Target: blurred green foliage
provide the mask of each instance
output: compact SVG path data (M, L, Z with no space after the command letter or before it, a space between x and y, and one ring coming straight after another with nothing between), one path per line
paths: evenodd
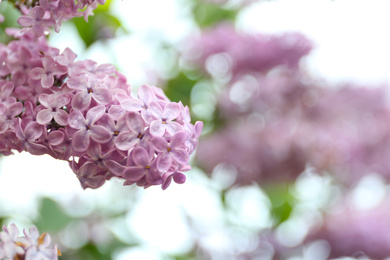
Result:
M87 48L92 45L96 41L109 39L115 37L116 30L120 28L124 31L127 32L127 31L122 25L119 19L113 15L109 13L110 4L112 3L112 0L108 0L105 5L99 5L97 9L94 10L94 15L89 17L87 23L83 17L78 17L69 21L76 26L78 32L86 47Z
M67 259L72 260L94 260L98 259L101 260L108 260L112 259L111 254L111 250L102 250L96 245L92 243L87 244L81 248L76 250L77 251L68 251L60 258L63 260Z
M201 28L210 27L215 25L221 22L231 22L233 23L238 13L238 10L221 8L221 5L214 4L210 3L206 3L197 1L193 9L194 18L196 22Z
M73 219L65 213L57 203L53 200L49 198L43 198L41 202L41 206L39 212L39 217L34 224L36 225L39 230L45 230L45 232L58 232L67 226Z
M293 209L292 203L291 203L294 199L289 190L289 185L282 183L272 183L274 184L263 185L262 188L266 193L271 203L271 215L275 225L276 226L287 220L290 216Z
M190 96L193 86L198 82L196 81L198 80L189 78L184 72L180 72L177 76L168 80L164 89L164 91L168 98L172 101L177 102L182 101L183 105L190 105Z
M13 38L9 36L7 36L5 32L5 28L11 27L14 28L18 28L20 27L17 22L17 20L20 16L20 12L15 8L13 4L7 1L3 1L0 5L0 12L4 17L4 22L0 24L0 43L4 43L5 44L12 40Z

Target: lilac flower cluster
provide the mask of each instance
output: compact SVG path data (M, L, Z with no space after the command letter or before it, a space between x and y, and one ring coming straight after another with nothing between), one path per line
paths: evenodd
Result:
M389 181L390 162L386 159L390 153L390 125L385 123L390 116L390 111L385 88L366 88L349 85L332 87L312 79L298 68L300 57L309 50L310 42L302 36L296 35L291 40L291 33L280 36L257 36L258 45L253 44L255 37L242 35L224 27L218 27L213 33L207 32L196 42L201 54L195 62L203 67L213 55L223 54L231 57L232 76L226 80L227 84L219 96L218 108L225 127L203 139L199 146L197 156L199 162L209 172L221 162L234 166L238 170L237 183L245 185L255 181L261 183L265 181L293 181L309 165L316 168L319 172L325 171L333 173L334 177L343 183L351 185L367 173L374 172L381 174ZM283 49L279 46L290 46ZM242 47L236 49L236 44Z
M51 239L49 234L45 233L40 235L38 230L34 225L28 230L23 229L24 236L20 236L18 227L13 223L8 226L3 226L3 228L0 232L0 259L14 259L37 260L45 259L48 260L56 260L62 254L59 250L56 245L54 247L50 247Z
M86 17L97 4L105 1L82 1L64 0L50 1L40 0L39 5L29 9L18 21L24 28L12 31L18 39L0 47L0 153L7 155L12 154L12 150L27 151L35 155L48 154L57 159L69 161L71 167L79 179L83 188L98 188L107 180L114 176L125 180L124 185L136 184L145 188L154 185L162 185L163 190L168 187L172 179L179 184L185 181L184 172L190 169L188 165L190 155L194 150L203 127L202 123L191 124L189 109L181 103L171 102L158 87L144 85L139 88L137 97L132 97L131 88L125 77L110 64L99 65L92 60L76 61L76 54L67 48L62 52L47 45L45 31L51 26L60 25L61 21L80 15L77 8L87 8L81 13Z
M320 228L312 232L305 240L310 241L323 239L329 242L331 249L329 258L337 258L347 256L363 256L367 259L384 259L390 257L390 236L386 231L390 229L390 224L388 220L390 216L389 206L389 202L383 202L370 210L361 210L355 209L350 205L338 205L332 209L334 211L324 215L323 223Z
M59 33L62 22L69 20L75 17L79 17L83 16L86 21L88 21L88 16L93 15L93 10L97 8L98 4L103 5L107 0L49 0L26 0L24 1L15 1L15 6L19 8L23 15L23 16L18 19L18 23L25 28L19 30L17 29L7 28L7 32L19 38L23 35L27 35L33 38L38 38L45 34L49 34L51 27L54 27L55 31Z
M263 72L273 68L279 65L285 65L292 68L296 68L301 57L309 53L312 48L312 42L301 34L297 33L286 33L280 36L260 34L255 35L237 32L230 24L222 24L214 28L204 31L200 37L196 38L191 38L192 46L184 55L185 59L207 70L207 64L214 55L223 55L228 65L229 74L234 77L242 74Z

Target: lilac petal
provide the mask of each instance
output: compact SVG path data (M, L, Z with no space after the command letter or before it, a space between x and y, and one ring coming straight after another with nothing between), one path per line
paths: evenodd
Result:
M48 88L52 87L54 83L54 78L50 73L49 75L45 74L44 74L41 80L42 87L47 89Z
M155 96L153 91L150 87L146 85L142 85L138 90L138 96L141 101L148 106L149 106L150 102L155 99Z
M138 111L142 110L142 102L139 101L132 98L128 98L126 99L120 100L120 105L124 110L129 111Z
M162 153L157 157L157 161L156 165L157 169L161 172L165 172L171 167L172 163L172 157L170 153Z
M122 165L115 161L111 160L105 162L106 167L116 176L121 177L124 170L125 170L125 166Z
M69 103L71 96L72 95L68 95L64 94L65 95L56 96L56 100L55 103L56 108L61 108Z
M30 77L35 80L37 80L42 79L42 78L45 74L45 70L43 68L37 67L35 68L33 68L30 72Z
M75 77L68 79L67 84L69 88L77 90L86 90L88 88L88 84L85 78L79 77Z
M51 69L55 67L55 63L54 59L49 56L45 56L42 61L43 67L47 69Z
M96 125L92 127L91 128L89 132L90 132L90 136L95 142L100 143L105 143L111 140L112 137L110 132L104 127L102 126Z
M155 168L154 170L150 170L146 175L146 179L148 183L149 184L154 185L158 185L162 184L163 180L160 173Z
M165 126L166 129L169 134L172 135L176 134L176 133L184 131L183 127L180 124L176 122L168 122Z
M163 110L159 104L155 101L154 101L150 103L150 110L157 118L161 118L163 114Z
M97 167L95 163L91 162L85 162L79 169L77 172L77 175L83 177L94 175L97 173Z
M61 110L59 110L55 113L54 118L57 124L61 125L62 126L66 126L68 123L68 116L69 116L67 112L63 110L59 109Z
M88 123L93 124L102 117L105 113L105 106L101 105L94 107L89 110L86 115L86 119Z
M86 92L80 92L73 96L72 101L72 105L73 109L83 111L87 109L90 106L91 102L91 95L90 95Z
M40 24L46 27L51 27L55 25L56 23L57 22L53 19L49 18L49 19L42 20Z
M7 107L4 105L0 103L0 115L4 115L7 110Z
M67 48L66 48L63 52L61 56L57 56L55 59L60 65L67 66L73 63L73 62L77 56L71 49Z
M101 148L100 144L98 144L94 142L92 142L89 147L87 152L86 153L92 158L96 158L101 157Z
M86 121L84 117L80 111L74 110L69 114L68 119L69 126L75 129L85 129L86 127Z
M97 175L93 176L85 178L79 178L82 188L85 189L87 188L96 189L102 186L105 182L105 176L101 175Z
M135 182L139 180L143 177L144 177L146 169L142 166L132 166L126 168L123 173L123 177L125 180Z
M161 186L163 190L167 189L170 185L172 180L172 173L165 173L163 177L163 181L162 186Z
M37 6L33 8L32 8L30 12L29 11L29 16L36 19L37 20L43 18L44 14L45 14L45 10L41 6Z
M8 107L8 112L11 117L15 117L19 115L23 110L23 104L19 102L15 103L14 103Z
M183 165L180 169L181 173L182 172L190 171L191 170L191 166L187 164L185 165Z
M39 124L43 125L47 125L52 120L55 113L48 109L44 109L40 111L39 111L37 115L36 120Z
M201 121L197 121L195 124L194 128L195 128L194 138L198 138L200 136L203 129L203 122Z
M95 100L100 104L105 104L103 105L110 103L112 100L112 95L109 89L103 88L95 88L92 95Z
M165 132L165 128L160 120L154 120L150 125L150 133L154 136L163 136Z
M94 189L99 187L103 185L105 181L105 179L104 175L97 175L97 167L94 163L88 162L81 166L78 172L78 177L82 186L84 189L88 188L92 188Z
M9 96L12 92L14 88L14 84L12 82L8 82L4 84L1 89L1 93L5 96Z
M149 156L147 152L144 148L140 147L135 147L131 154L132 159L136 165L142 166L146 166L149 165L150 161L149 160Z
M43 129L41 125L40 125L36 122L30 122L26 127L24 131L24 134L26 138L26 140L30 141L34 141L39 138L42 134L43 133Z
M189 155L185 149L179 148L174 148L176 149L172 149L171 153L175 161L180 164L183 165L187 164L189 160Z
M28 152L33 155L40 155L47 154L49 151L47 147L41 144L32 143L28 143L26 144L27 150Z
M51 107L54 102L53 98L54 99L53 95L45 94L47 93L44 93L40 94L38 99L41 104L47 108L51 108Z
M115 141L115 146L120 150L126 151L134 147L135 145L138 141L137 134L130 132L123 132L125 133L120 133L117 137Z
M11 223L8 228L8 233L10 234L12 241L15 241L17 237L18 237L20 232L18 227L15 225L17 224ZM5 230L6 232L6 229Z
M119 122L119 118L123 115L124 115L126 111L120 106L118 105L113 105L109 108L108 113L112 118L114 120L118 120Z
M142 118L146 121L145 122L150 124L152 122L160 118L156 118L150 110L141 110L141 114Z
M4 64L4 65L0 63L0 76L4 77L5 76L9 74L10 74L10 70L7 65Z
M153 146L155 149L156 150L160 152L164 152L166 151L168 147L168 143L165 138L156 136L151 139L151 142Z
M40 36L44 34L45 29L43 27L41 23L34 23L32 27L32 30L36 36Z
M103 125L104 126L108 129L113 132L116 131L116 126L114 121L110 114L105 114L98 120L99 125Z
M0 134L1 134L7 131L9 127L9 126L4 120L0 118ZM21 138L20 135L17 134L18 138ZM19 130L18 133L21 133Z
M28 238L32 238L34 240L38 239L40 234L39 235L39 231L37 227L35 226L31 226L28 231L28 233L24 228L23 232Z
M143 132L145 127L145 123L142 117L139 113L131 112L130 111L126 117L126 122L128 129L137 133L141 133Z
M177 184L181 184L185 183L186 179L186 176L183 174L179 172L177 172L173 174L173 179Z
M28 27L33 25L35 20L35 19L32 18L27 16L23 16L19 18L18 17L17 23L24 27Z
M178 132L171 138L170 143L170 144L172 148L176 147L180 147L181 146L185 143L187 135L185 132Z
M175 119L179 116L181 111L180 106L178 103L174 103L173 102L169 103L165 106L163 116L164 114L165 119L167 119L169 121Z
M50 145L57 146L55 145L60 145L63 141L65 136L63 132L59 131L54 131L50 133L49 133L48 137Z
M79 130L73 135L72 140L72 146L74 150L79 152L83 152L87 150L90 144L90 140L88 131L86 130Z
M15 135L16 133L17 138L21 139L25 139L25 135L21 126L22 120L21 118L18 118L18 120L16 124L15 131ZM7 124L3 123L4 124L0 124L0 134L2 130L2 128L1 126L6 126L8 128ZM1 123L1 119L0 117L0 121Z
M102 64L97 67L96 72L103 73L108 75L114 73L116 69L114 65L110 64Z

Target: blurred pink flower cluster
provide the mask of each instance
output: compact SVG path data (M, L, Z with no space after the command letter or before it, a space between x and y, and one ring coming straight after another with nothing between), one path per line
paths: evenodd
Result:
M34 225L28 230L23 230L24 236L20 236L18 227L13 223L8 226L3 226L3 228L0 232L0 259L14 259L37 260L45 259L50 260L56 260L61 254L56 245L54 247L50 247L51 239L49 234L45 233L40 235L38 230Z
M388 196L379 203L368 209L355 209L348 198L362 191L357 188L369 174L376 173L383 182L390 181L390 117L389 96L385 86L360 86L356 84L331 85L320 79L316 80L302 69L303 57L310 52L313 44L300 33L288 33L277 35L255 35L239 32L226 24L203 32L199 38L191 39L194 45L184 53L184 59L206 74L214 85L220 85L216 93L217 108L215 129L201 139L197 152L197 163L210 174L220 164L234 170L227 173L237 172L234 185L250 185L257 182L266 191L279 186L278 182L289 183L289 187L302 188L299 184L294 187L294 181L303 171L308 170L299 180L308 180L317 173L327 175L321 179L324 190L329 188L326 206L317 205L314 211L291 192L296 201L291 203L286 195L286 204L292 207L292 213L282 224L278 222L269 229L261 229L258 234L259 245L239 254L233 250L215 258L270 259L287 259L302 254L304 259L326 259L347 256L358 257L363 256L372 259L384 259L390 255L389 221ZM300 226L297 216L310 219L305 225L307 231L285 232L292 225ZM271 191L269 196L271 203L275 195ZM325 187L329 178L332 188ZM301 214L301 205L307 215ZM276 210L284 207L277 203ZM219 252L211 250L211 255Z
M346 256L352 256L359 257L363 256L372 259L384 259L390 256L390 236L387 231L390 227L389 219L390 215L388 202L384 202L368 210L362 210L356 209L347 203L338 206L324 216L323 224L320 228L308 236L307 241L320 240L327 240L332 250L331 250L329 257L334 258Z
M83 14L86 18L92 9L105 1L82 1L64 0L50 1L40 0L39 5L29 9L25 5L21 8L26 14L17 20L24 28L11 30L16 39L7 45L0 45L0 153L7 155L12 154L12 150L27 151L35 155L48 154L57 159L69 161L71 167L79 179L83 188L98 188L108 179L114 176L125 180L124 185L136 184L145 188L154 185L162 185L163 190L168 187L172 179L178 183L182 183L186 180L182 172L190 170L188 163L190 154L194 151L203 126L201 122L192 125L188 108L181 103L170 102L161 89L153 86L141 86L138 90L138 96L134 97L124 75L116 71L115 67L110 64L99 65L92 60L76 61L76 54L67 48L62 52L47 45L45 33L51 26L58 25L57 30L62 21ZM78 8L87 8L82 12L78 12Z
M290 33L277 36L259 35L249 35L237 32L232 28L223 25L205 33L194 43L194 50L185 56L214 77L222 74L214 73L207 64L211 62L222 63L227 59L228 72L221 82L228 82L219 95L218 104L219 115L224 123L224 127L205 137L199 145L197 156L199 163L210 173L220 162L234 166L238 170L237 183L244 185L254 182L261 183L265 181L286 181L293 180L309 166L314 167L320 172L325 171L332 173L335 178L345 183L352 184L367 173L376 172L390 179L390 163L387 159L390 153L390 111L385 88L365 88L349 85L333 87L312 79L300 70L299 65L301 58L310 51L312 43L302 35L295 33ZM214 60L215 55L221 55L226 58ZM219 68L223 66L217 64L210 67Z
M252 34L237 32L230 24L222 24L212 29L205 30L200 37L191 39L192 43L192 47L184 54L184 58L196 64L207 71L212 73L213 67L221 67L212 60L223 60L227 65L227 69L231 77L239 76L243 74L265 72L279 65L285 65L291 68L296 68L301 57L309 53L312 48L312 42L299 33L287 33L279 36L260 34ZM215 59L215 55L222 56L221 59ZM216 66L209 66L209 64L214 65ZM220 61L217 63L224 63Z

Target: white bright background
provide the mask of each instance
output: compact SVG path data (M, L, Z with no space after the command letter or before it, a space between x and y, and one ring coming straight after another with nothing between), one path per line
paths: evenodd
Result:
M314 41L317 47L305 61L311 73L334 83L353 81L371 84L390 83L390 35L388 27L390 23L390 0L281 0L279 1L259 1L241 11L237 21L237 27L242 30L252 32L280 33L289 30L300 31ZM188 178L185 185L172 184L166 192L157 187L136 191L137 201L127 198L129 204L134 204L134 209L127 214L124 226L119 228L131 230L143 242L143 246L116 253L115 259L160 259L163 253L179 254L188 251L198 234L191 234L182 210L189 212L192 218L197 219L203 230L213 230L206 234L202 234L205 243L217 250L224 242L223 217L218 193L225 185L229 185L229 180L224 179L221 173L210 182L197 168L187 174ZM82 42L74 36L74 28L64 26L60 34L51 39L51 44L61 49L69 47L79 54L79 59L90 58L100 63L111 62L117 64L135 87L148 82L148 73L144 70L145 66L159 68L154 59L154 52L157 46L156 41L163 39L173 44L177 43L187 35L197 29L190 16L190 7L185 0L145 0L141 1L119 0L114 3L112 12L120 18L131 34L121 35L107 44L98 43L85 52ZM23 153L3 158L0 163L0 212L14 217L14 221L23 227L30 225L27 220L37 216L37 197L50 196L62 201L77 197L83 202L88 211L121 198L129 187L124 187L114 179L97 190L82 190L76 178L65 162L55 160L46 156L36 157ZM234 191L230 195L236 203L237 219L247 226L256 223L254 230L269 226L269 216L262 212L268 212L268 204L259 190L250 188Z

